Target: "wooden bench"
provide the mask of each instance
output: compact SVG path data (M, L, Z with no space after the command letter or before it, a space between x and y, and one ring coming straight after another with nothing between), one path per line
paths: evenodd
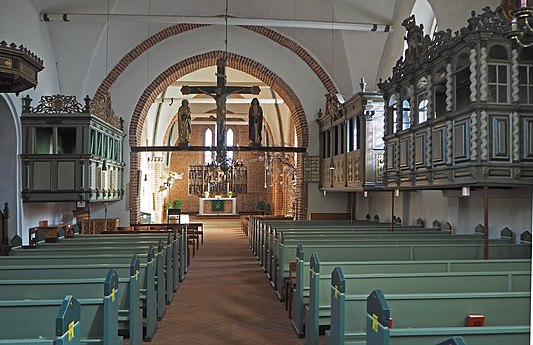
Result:
M387 273L345 274L340 267L336 267L331 274L331 280L325 280L324 288L325 293L318 298L319 305L310 306L308 321L305 327L310 331L307 335L306 344L318 344L318 328L320 323L323 327L329 326L331 322L335 321L342 325L348 323L347 328L352 332L365 332L364 308L356 314L354 307L346 305L335 305L333 300L338 294L338 282L341 281L347 302L350 295L361 295L365 296L376 287L380 287L390 294L411 293L492 292L529 292L531 288L531 271L491 272L431 272ZM313 300L317 299L313 291L310 292ZM337 285L336 291L331 289ZM349 309L349 313L343 313Z
M91 298L92 295L101 294L101 282L98 278L105 277L108 270L113 269L118 276L118 287L117 298L119 302L119 331L124 330L129 336L130 344L142 344L142 325L143 321L140 296L140 282L145 279L146 269L142 270L137 256L133 256L130 265L62 265L48 266L44 265L36 266L0 266L0 295L4 299L54 299L66 293L75 293L78 298Z
M312 254L310 262L305 262L299 257L297 262L296 283L293 305L293 326L299 336L304 336L304 315L305 317L305 328L306 344L318 344L318 336L320 332L329 327L329 320L331 308L330 299L331 273L336 266L341 267L346 278L356 275L394 273L421 273L454 272L507 272L520 271L531 272L531 259L499 260L447 260L399 261L371 261L349 262L320 262L317 254ZM526 282L528 291L530 282ZM514 289L520 286L513 286Z
M158 236L137 236L133 235L122 235L114 236L110 235L91 237L86 237L84 234L75 238L66 240L60 240L59 245L37 243L37 248L59 248L63 249L72 248L80 248L87 247L92 248L111 247L115 246L122 247L126 245L144 246L155 245L157 248L162 247L164 267L166 279L167 303L171 302L173 296L172 292L177 290L179 286L179 257L178 248L179 244L172 234L162 234Z
M107 276L99 282L98 292L88 294L92 297L86 298L77 298L82 308L80 323L81 323L80 332L81 343L93 342L97 342L108 345L122 345L123 341L122 337L118 335L118 304L117 293L119 285L116 273L112 269L108 271ZM14 299L10 301L4 301L8 307L4 310L0 309L2 313L2 321L10 319L15 320L20 324L18 327L25 329L33 327L36 324L41 322L38 312L33 313L24 306L33 302L41 305L45 304L45 301L56 301L48 303L57 306L62 303L61 300L39 299L24 301L20 295L15 295L16 289L22 290L21 285L16 285L12 290ZM9 333L14 331L3 325L0 329L0 338L4 339L3 332ZM53 288L58 289L61 284L61 280L50 280L49 283L57 285ZM37 295L39 297L39 291L33 289ZM73 282L72 280L67 280L67 284ZM92 287L90 290L94 291Z
M451 336L462 336L468 345L499 345L503 344L528 345L530 340L530 307L531 303L530 292L496 293L411 294L385 295L379 290L375 290L368 297L366 301L366 345L419 345L437 342ZM480 327L466 327L465 322L469 314L484 315L484 325ZM328 345L341 343L327 340ZM389 325L392 317L392 329ZM339 295L339 301L343 298Z
M131 256L112 256L108 255L96 256L79 256L75 257L67 256L32 256L28 257L20 256L0 257L0 277L7 279L43 279L47 277L61 277L70 279L82 277L101 276L101 271L113 268L123 276L134 276L130 271L135 267L137 283L139 291L140 304L146 319L144 341L151 341L157 329L157 309L165 304L164 298L158 300L156 291L154 250L152 248L151 253ZM138 270L135 261L139 262ZM125 310L124 306L119 308Z
M93 246L81 248L59 248L17 249L11 252L11 256L68 256L72 257L77 256L94 256L92 257L105 256L113 257L115 256L126 255L130 257L135 254L137 255L145 253L150 250L150 246L126 246L123 242L123 246L117 245L96 248ZM166 256L166 252L162 245L160 245L155 255L156 279L155 285L157 294L157 318L161 320L166 310L166 303L169 298L166 289L166 277L164 268L164 264Z
M477 235L446 235L442 233L430 233L414 234L409 232L404 234L385 232L361 232L343 233L335 233L331 237L322 235L298 236L291 237L282 234L280 241L277 244L277 250L272 250L270 257L267 261L266 270L270 278L275 281L276 277L271 275L270 272L274 271L281 263L286 261L287 256L293 257L290 253L298 244L309 245L322 244L320 245L351 244L370 244L388 244L392 245L421 243L419 244L444 243L453 243L457 242L464 243L483 243L483 238ZM491 244L513 244L512 239L495 239L490 241Z
M81 338L80 310L81 310L80 304L72 295L68 295L62 300L24 300L12 301L0 300L0 318L2 321L2 326L0 329L0 344L53 345L79 345ZM36 321L28 328L28 321L33 319Z

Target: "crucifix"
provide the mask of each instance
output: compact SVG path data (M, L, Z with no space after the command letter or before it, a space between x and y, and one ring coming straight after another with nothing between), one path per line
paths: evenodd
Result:
M217 73L216 71L217 82L217 86L196 86L192 87L185 85L180 90L183 95L196 94L205 94L215 99L217 116L216 117L217 133L216 158L216 162L220 164L222 168L227 167L226 156L227 151L226 146L226 100L228 95L235 94L249 94L258 95L261 89L257 86L250 87L236 86L226 86L226 71L225 73L226 62L225 58L219 58L217 61Z

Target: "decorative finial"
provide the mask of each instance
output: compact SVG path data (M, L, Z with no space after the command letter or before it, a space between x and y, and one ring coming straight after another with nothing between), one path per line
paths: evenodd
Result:
M366 92L366 85L367 85L364 78L361 78L361 81L359 85L360 85L361 92Z

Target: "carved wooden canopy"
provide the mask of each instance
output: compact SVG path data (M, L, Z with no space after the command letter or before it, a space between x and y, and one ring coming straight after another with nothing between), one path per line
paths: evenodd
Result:
M17 47L13 42L9 46L4 40L0 44L0 92L17 94L21 92L37 85L37 73L44 69L43 61L25 47L21 45Z

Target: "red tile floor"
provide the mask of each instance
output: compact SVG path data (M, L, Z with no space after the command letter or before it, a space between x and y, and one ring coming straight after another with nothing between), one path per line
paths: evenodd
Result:
M158 329L151 344L155 345L196 344L252 344L293 345L304 344L304 339L298 339L293 330L285 308L285 304L280 302L255 257L248 246L248 238L241 232L239 220L201 220L205 225L204 233L205 239L192 261L185 279L181 284L165 314L163 320L159 322Z

